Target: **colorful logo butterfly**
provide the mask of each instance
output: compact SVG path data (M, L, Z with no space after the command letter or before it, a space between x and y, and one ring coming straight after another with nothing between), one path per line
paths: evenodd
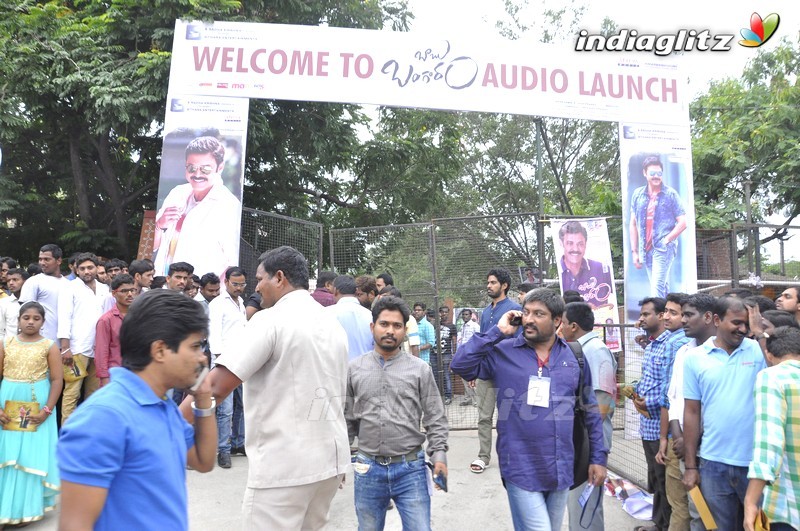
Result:
M763 20L759 14L754 12L750 18L750 28L741 28L740 33L744 40L739 41L740 45L746 47L759 47L766 43L772 36L779 26L780 18L776 12L769 15Z

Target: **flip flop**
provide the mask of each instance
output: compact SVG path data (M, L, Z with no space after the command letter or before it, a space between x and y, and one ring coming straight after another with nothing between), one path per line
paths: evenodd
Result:
M470 464L470 470L474 473L479 474L484 472L486 468L488 468L489 464L484 462L482 459L479 458L475 460Z

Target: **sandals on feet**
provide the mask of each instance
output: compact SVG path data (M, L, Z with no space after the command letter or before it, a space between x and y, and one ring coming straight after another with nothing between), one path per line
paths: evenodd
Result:
M484 472L486 468L488 468L489 464L483 461L483 460L479 458L475 460L470 464L470 470L474 473L479 474Z

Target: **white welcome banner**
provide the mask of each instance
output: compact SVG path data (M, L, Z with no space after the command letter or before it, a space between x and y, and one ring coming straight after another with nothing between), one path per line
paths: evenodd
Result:
M640 121L645 115L650 123L688 124L689 91L675 64L649 54L625 54L606 52L577 52L564 47L503 40L485 40L471 37L322 27L229 22L198 22L176 21L170 91L177 94L335 102L523 114L609 121Z

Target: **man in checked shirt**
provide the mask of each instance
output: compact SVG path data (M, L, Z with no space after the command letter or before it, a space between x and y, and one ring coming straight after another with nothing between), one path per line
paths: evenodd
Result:
M430 368L426 362L401 350L410 311L404 300L391 296L384 296L372 307L373 321L371 328L374 337L375 349L351 361L349 365L345 415L350 443L358 436L358 452L353 466L355 480L355 507L360 529L383 530L388 502L393 499L400 514L404 529L430 530L430 498L427 486L425 456L429 455L434 464L433 476L447 475L446 459L448 426L443 403ZM428 443L425 451L422 445L427 437ZM420 425L426 429L421 433Z

